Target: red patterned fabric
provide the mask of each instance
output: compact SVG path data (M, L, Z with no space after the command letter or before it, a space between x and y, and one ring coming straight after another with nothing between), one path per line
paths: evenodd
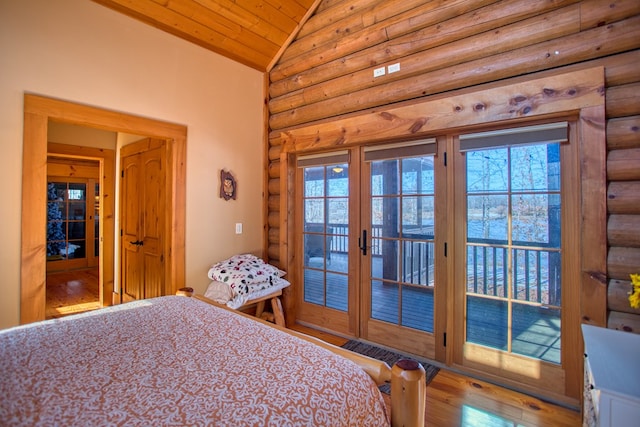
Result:
M264 324L192 298L172 296L134 302L75 316L0 331L0 418L5 425L79 425L248 426L380 426L389 424L382 396L373 382L357 365L326 350Z

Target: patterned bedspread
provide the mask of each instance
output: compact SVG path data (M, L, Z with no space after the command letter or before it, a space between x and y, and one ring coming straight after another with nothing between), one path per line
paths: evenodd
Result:
M43 426L140 425L169 426L368 426L389 425L382 395L369 376L355 364L326 350L264 324L192 298L170 296L129 303L75 316L0 331L0 419L3 425Z

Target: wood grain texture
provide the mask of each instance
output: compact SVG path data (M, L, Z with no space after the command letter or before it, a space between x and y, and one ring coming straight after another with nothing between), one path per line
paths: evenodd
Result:
M629 280L629 274L638 274L640 263L640 248L624 247L610 247L607 259L608 275L610 279Z
M608 243L610 246L631 247L640 247L640 215L621 215L615 214L613 215L609 215L607 226Z
M20 323L23 324L44 319L45 315L46 240L47 172L47 117L29 110L25 104L24 123L23 168L22 212L21 245L21 284ZM38 141L32 145L29 141ZM32 191L37 188L41 191Z
M49 319L63 317L67 315L80 313L97 309L103 306L100 301L99 270L98 268L87 269L47 274L46 283L46 301L45 318Z
M425 426L450 426L463 425L502 426L506 424L523 425L532 427L541 426L573 427L580 425L581 416L579 411L556 405L516 391L508 389L460 374L442 367L439 372L429 384L426 391L426 403ZM290 328L318 338L337 346L345 345L347 339L300 325L294 325ZM390 399L386 397L386 402L390 407Z
M273 83L270 92L272 96L268 107L273 114L341 95L440 69L558 37L579 32L578 6L574 5L544 15L507 25L514 17L503 13L514 9L501 10L502 14L486 14L474 17L474 25L468 25L469 13L449 20L446 26L434 25L432 33L422 30L416 41L413 36L387 43L389 48L373 47L314 69L314 77L302 72L293 79ZM401 57L401 71L373 79L373 70L381 66L388 66ZM290 88L286 95L275 97L278 92L287 82L298 85ZM318 75L319 70L327 70L322 76ZM339 75L341 68L345 71Z
M608 120L607 125L607 145L609 150L632 148L640 147L640 115L635 115L635 116L616 118Z
M270 124L272 129L282 129L330 117L334 117L394 102L398 102L497 80L587 60L593 56L593 46L597 46L598 54L613 54L640 47L640 16L629 18L622 22L578 33L556 40L540 43L448 67L442 70L428 71L422 74L387 83L378 84L366 89L355 90L349 93L271 115ZM615 105L622 104L619 108L627 108L626 97L620 95Z
M628 298L632 288L632 285L630 280L611 279L609 282L607 296L608 304L608 308L610 311L614 311L633 314L640 315L640 308L633 308L630 306Z
M497 121L548 114L559 111L569 111L600 104L603 100L602 85L602 69L593 69L555 76L550 80L546 78L531 79L484 90L468 90L456 95L412 104L373 111L335 121L301 127L282 132L280 137L287 151L303 151L402 138L413 139L430 135L432 131L475 125L487 122Z
M616 311L610 311L608 318L608 328L613 329L640 334L640 316L636 314L620 312Z
M640 181L611 181L608 185L607 193L608 205L608 212L612 214L629 214L640 215Z
M622 181L640 180L640 148L629 148L631 149L617 150L613 150L609 151L607 161L607 177L609 180Z
M261 71L267 71L298 29L313 11L319 0L287 0L283 1L265 0L248 0L241 2L229 0L176 0L168 1L146 0L129 1L125 0L94 0L95 2L148 24L236 61Z
M581 304L580 317L584 323L606 327L606 278L608 265L606 261L607 251L605 244L607 238L606 233L607 206L606 189L606 142L604 113L604 105L600 105L583 109L580 115L580 131L581 139L579 147L580 165L580 174L576 176L580 182L580 212L573 216L581 218L581 237L579 247L583 249L580 258L572 258L572 262L579 261L582 273L580 282L581 290L580 300ZM572 343L572 348L578 347L582 344L578 341ZM572 374L581 373L582 369L573 369ZM571 363L576 361L574 357Z

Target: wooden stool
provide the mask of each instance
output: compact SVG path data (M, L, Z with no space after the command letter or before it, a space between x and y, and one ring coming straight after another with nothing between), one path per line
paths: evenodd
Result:
M280 297L282 294L282 290L278 290L270 294L253 300L249 300L246 304L238 309L242 309L252 304L256 303L256 317L272 322L282 327L286 327L284 315ZM266 312L264 311L265 303L268 299L271 303L272 313Z

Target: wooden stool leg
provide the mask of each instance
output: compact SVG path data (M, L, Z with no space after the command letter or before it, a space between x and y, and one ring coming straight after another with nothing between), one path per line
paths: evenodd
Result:
M283 310L280 299L277 297L275 297L271 299L271 302L272 308L274 315L276 324L283 327L286 327L284 315Z
M266 301L259 301L256 306L256 317L260 318L264 310L265 302Z

